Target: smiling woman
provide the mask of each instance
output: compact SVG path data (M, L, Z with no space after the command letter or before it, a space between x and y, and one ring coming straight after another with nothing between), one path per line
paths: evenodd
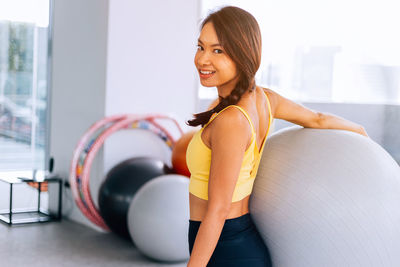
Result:
M202 24L202 28L198 42L198 48L194 60L195 65L199 72L200 80L202 85L207 87L218 86L218 94L221 99L220 103L212 110L194 115L195 119L187 122L193 127L200 124L204 125L210 118L213 113L220 111L229 105L237 103L245 92L253 92L255 88L255 75L261 63L261 34L256 20L251 14L239 8L231 7L242 11L224 16L223 14L206 17Z
M249 208L249 201L265 144L274 118L282 119L309 128L349 130L367 136L362 126L333 115L312 110L282 96L273 90L255 85L255 76L261 62L261 36L258 24L254 17L246 11L237 7L227 6L211 14L203 21L194 62L199 74L201 85L208 87L217 87L219 98L210 110L193 115L195 118L186 122L191 126L202 125L201 129L195 133L187 148L186 159L191 174L189 186L190 217L189 224L189 251L191 255L188 266L271 266L270 252L253 223Z
M261 37L257 22L251 14L239 8L233 7L225 7L211 14L203 21L194 62L199 74L201 85L208 87L217 87L220 99L216 106L210 110L197 114L187 123L192 126L202 125L202 129L194 135L187 149L187 162L191 175L189 187L190 217L189 224L189 248L191 255L188 266L270 266L271 261L268 249L262 240L254 225L249 212L249 199L256 173L258 164L272 120L272 110L267 93L255 84L254 76L260 64L261 56Z

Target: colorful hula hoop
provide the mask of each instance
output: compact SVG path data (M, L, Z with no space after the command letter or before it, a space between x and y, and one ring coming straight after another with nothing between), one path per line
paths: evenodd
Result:
M107 138L112 134L123 129L143 129L151 131L161 138L171 150L176 141L168 131L156 121L161 119L172 121L182 136L183 132L181 128L175 119L170 116L157 114L143 115L138 115L126 114L124 115L116 115L104 118L93 124L84 134L79 141L74 151L71 163L69 180L74 199L78 207L86 218L98 226L103 229L109 231L109 229L102 218L92 199L89 186L90 178L90 170L94 159L98 151L102 146ZM89 138L97 133L95 138Z

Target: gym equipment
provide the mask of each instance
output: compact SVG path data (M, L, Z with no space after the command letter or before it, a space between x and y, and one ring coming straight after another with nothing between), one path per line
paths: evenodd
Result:
M112 231L125 238L130 239L127 224L127 217L128 209L133 197L140 187L148 181L154 178L171 172L167 165L160 160L147 157L135 157L123 161L112 168L108 173L100 188L99 193L98 202L101 216Z
M165 121L173 122L180 134L184 133L183 132L177 121L170 116L157 114L142 115L128 114L124 114L106 117L93 124L85 134L80 139L74 151L71 162L70 175L69 179L73 196L76 204L83 214L92 222L106 231L110 230L102 218L98 210L95 206L92 199L89 186L90 176L90 169L94 159L98 151L102 146L106 138L118 130L139 128L148 130L154 133L162 139L171 149L175 143L175 138L160 124L160 120ZM94 134L95 138L91 138Z
M188 237L189 217L189 193L188 195L189 180L187 177L176 174L169 174L157 177L149 181L140 188L135 195L128 210L128 229L133 241L140 252L150 258L161 261L168 261L172 262L188 260L189 256Z
M190 177L190 172L187 166L186 159L186 152L188 145L196 131L189 131L191 132L184 133L177 141L172 150L172 155L171 160L174 171L178 174L184 175L185 176Z
M250 211L256 226L270 250L274 266L296 267L307 266L400 266L400 168L393 158L379 145L369 138L353 132L341 130L304 128L296 126L283 129L275 133L268 139L262 156L250 201Z

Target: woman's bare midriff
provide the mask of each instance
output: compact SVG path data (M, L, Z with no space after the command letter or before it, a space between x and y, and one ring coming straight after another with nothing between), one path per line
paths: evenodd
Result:
M202 221L206 213L207 209L208 200L205 200L198 197L190 193L189 192L190 214L190 219L196 221ZM250 195L246 197L239 201L233 202L231 203L230 210L228 214L227 219L235 218L245 214L249 212L249 201Z

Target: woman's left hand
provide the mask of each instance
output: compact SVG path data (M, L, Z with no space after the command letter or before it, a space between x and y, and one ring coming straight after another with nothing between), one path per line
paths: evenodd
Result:
M369 137L366 131L363 126L360 126L359 134L360 134L369 138Z

